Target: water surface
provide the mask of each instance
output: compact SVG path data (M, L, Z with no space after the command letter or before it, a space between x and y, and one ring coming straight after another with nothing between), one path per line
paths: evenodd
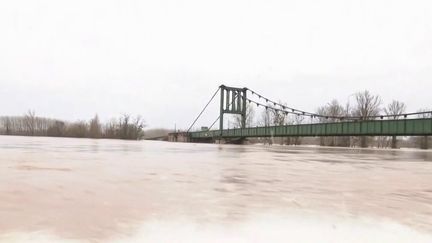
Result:
M30 241L49 242L212 242L432 242L432 152L416 150L388 150L269 146L250 146L132 141L0 136L0 242L26 242Z

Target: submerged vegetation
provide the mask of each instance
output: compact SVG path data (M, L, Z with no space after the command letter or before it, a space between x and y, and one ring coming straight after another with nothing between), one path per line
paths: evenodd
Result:
M81 121L69 122L56 119L37 117L34 111L29 111L22 116L6 116L0 117L0 135L38 136L65 137L88 138L100 138L121 139L138 140L143 138L145 123L141 116L133 116L126 114L124 114L118 118L111 119L109 122L101 123L97 115L88 121Z

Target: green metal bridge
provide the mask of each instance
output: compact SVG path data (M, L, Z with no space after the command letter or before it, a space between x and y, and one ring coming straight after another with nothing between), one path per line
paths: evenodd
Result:
M247 88L229 87L222 84L213 95L210 100L186 132L176 133L170 134L170 141L213 141L217 139L233 139L253 137L307 137L330 136L427 136L432 135L432 111L384 115L377 115L364 117L358 116L328 116L304 111L275 102ZM312 118L318 118L320 122L312 122L307 124L272 126L254 127L246 127L247 106L248 102L254 104L258 107L262 107L266 109L270 109L277 113L290 114L297 116L303 116ZM191 131L192 128L219 91L220 95L220 115L209 128L201 131ZM241 116L241 127L233 129L224 129L224 114L235 114ZM265 101L265 104L247 97L248 92L257 98ZM219 129L211 129L219 120Z
M339 136L421 136L432 135L432 118L424 118L420 119L383 120L358 121L322 123L275 126L242 128L191 132L189 134L190 138L194 140L209 138L216 138L220 137L225 138L254 137L282 137Z

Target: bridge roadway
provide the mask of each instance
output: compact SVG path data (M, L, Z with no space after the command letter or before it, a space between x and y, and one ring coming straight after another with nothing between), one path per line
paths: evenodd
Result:
M303 137L318 136L427 136L432 135L432 118L419 118L416 119L382 120L354 121L325 123L317 123L294 125L271 126L265 127L257 127L230 129L192 132L188 132L189 139L197 141L202 139L219 138L236 138L259 137L294 137L299 136Z

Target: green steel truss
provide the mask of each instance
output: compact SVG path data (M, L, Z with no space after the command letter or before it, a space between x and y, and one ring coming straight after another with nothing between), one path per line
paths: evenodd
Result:
M229 87L230 86L220 85L220 107L219 126L221 131L223 129L224 121L224 114L236 114L241 116L241 125L244 129L246 125L246 107L247 89L243 88Z
M417 119L383 120L355 121L349 122L322 123L291 125L277 126L244 128L190 132L189 135L191 139L210 138L229 138L252 137L279 137L300 136L304 137L311 136L425 136L432 135L432 118L421 118Z

